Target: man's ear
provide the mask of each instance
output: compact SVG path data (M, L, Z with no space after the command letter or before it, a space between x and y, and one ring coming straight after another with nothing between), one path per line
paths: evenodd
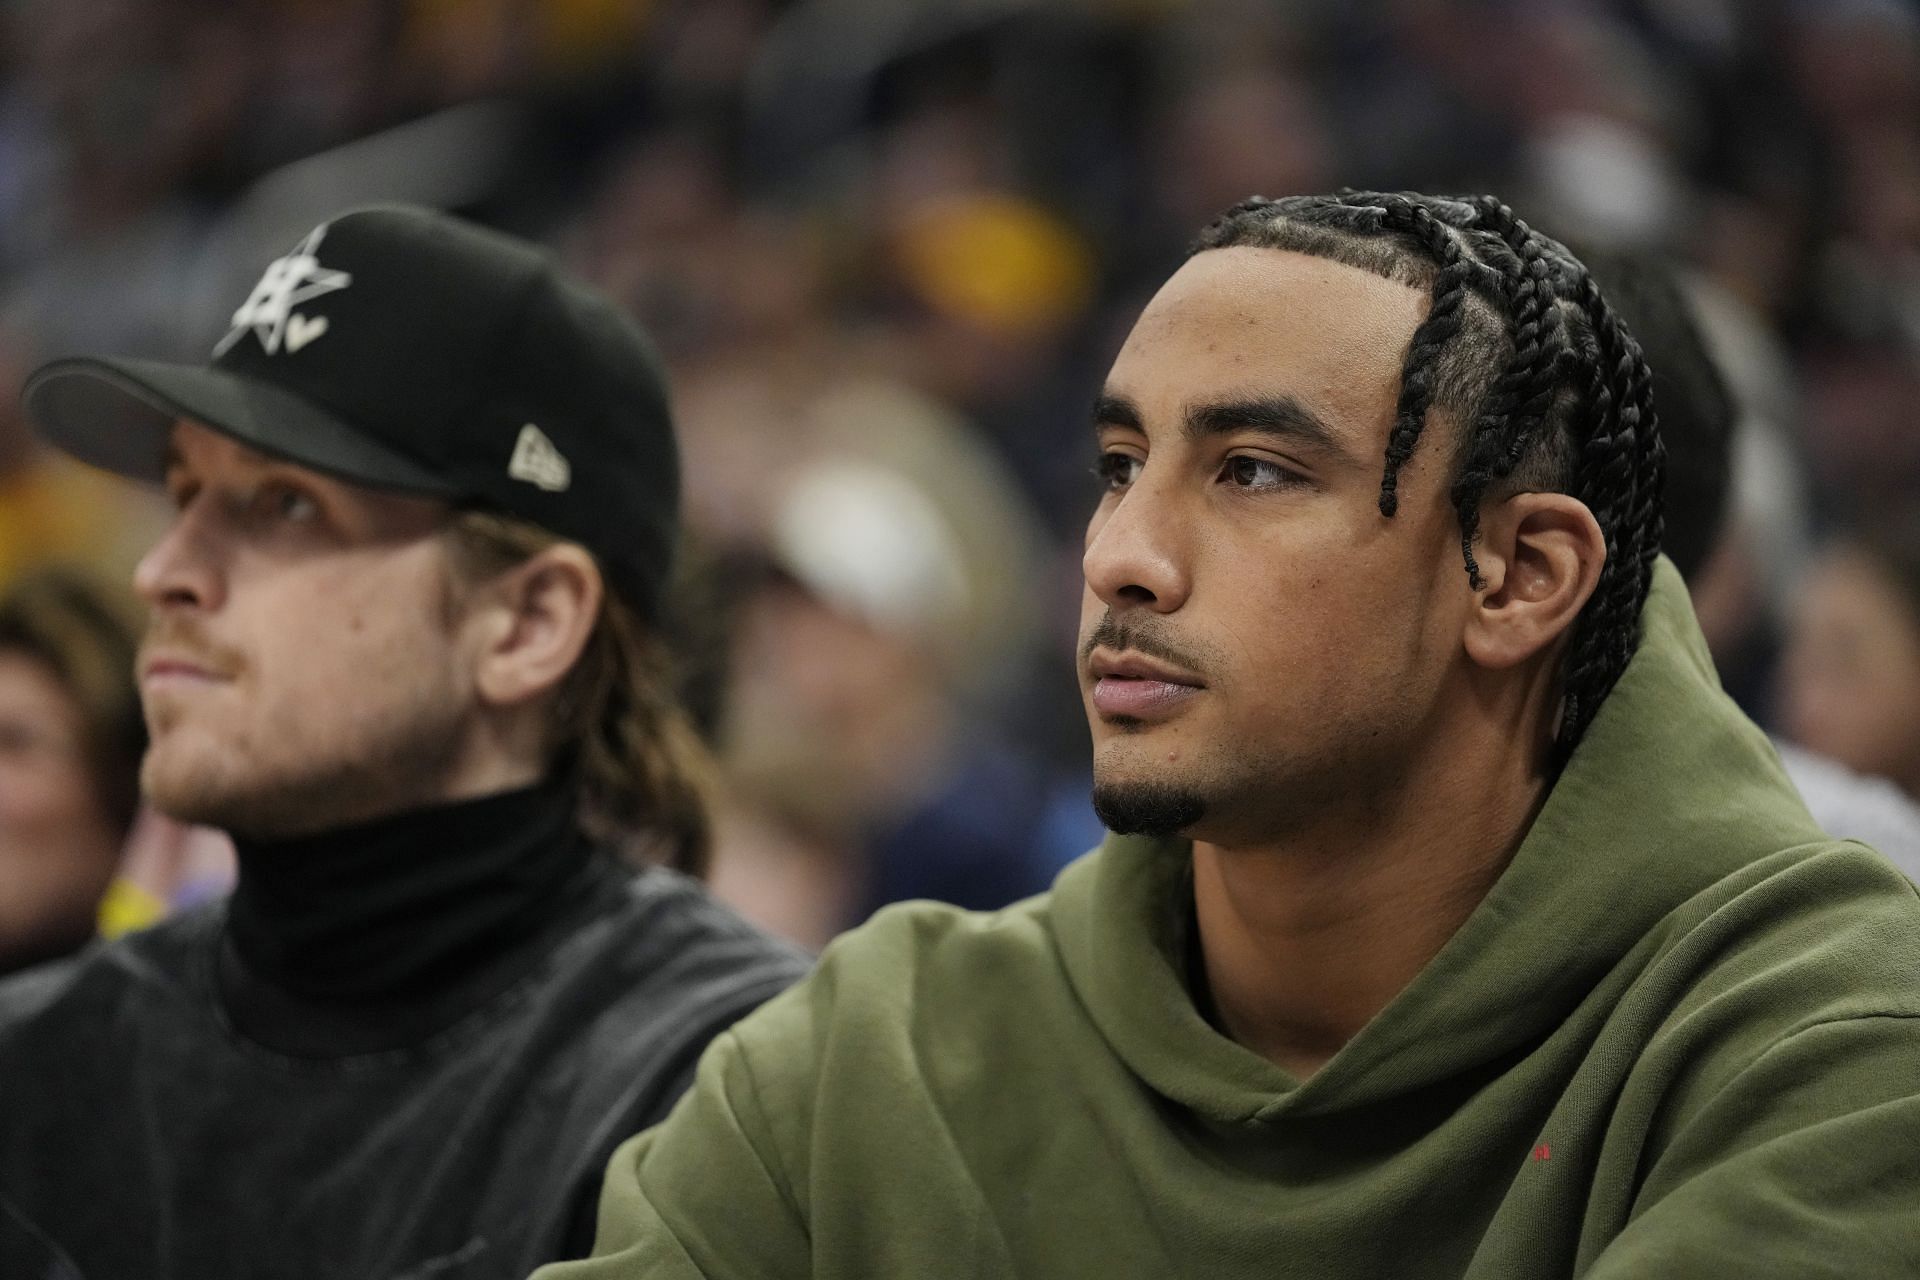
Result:
M1588 506L1568 494L1529 491L1489 504L1483 509L1475 552L1483 581L1467 624L1464 640L1469 657L1484 668L1503 669L1525 662L1568 633L1596 587L1607 556L1604 535Z
M604 594L603 579L591 556L577 545L562 543L545 548L485 584L484 622L477 632L479 651L475 657L475 684L483 704L499 707L521 704L557 688L577 662L598 619Z

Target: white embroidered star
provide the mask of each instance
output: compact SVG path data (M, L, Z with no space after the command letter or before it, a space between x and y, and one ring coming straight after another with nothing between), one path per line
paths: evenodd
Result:
M311 319L293 314L293 307L323 294L345 288L353 282L351 274L321 267L316 255L326 227L316 227L292 252L270 264L244 304L233 314L230 331L215 347L214 356L222 355L250 328L268 354L278 354L284 342L289 352L296 351L326 330L326 317Z

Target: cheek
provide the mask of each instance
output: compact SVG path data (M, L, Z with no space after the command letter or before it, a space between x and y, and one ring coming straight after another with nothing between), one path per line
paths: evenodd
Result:
M1447 652L1457 644L1457 625L1434 597L1433 583L1405 559L1358 554L1350 547L1291 552L1283 571L1268 570L1258 589L1239 593L1229 601L1231 620L1222 630L1236 677L1251 681L1250 702L1284 709L1292 716L1311 709L1330 722L1387 700L1429 697L1445 673Z
M77 762L9 762L0 765L0 822L17 832L54 825L64 826L86 819L91 806L89 778Z
M1234 647L1233 664L1251 684L1250 700L1254 705L1284 707L1293 715L1311 707L1329 712L1349 700L1355 687L1364 686L1374 662L1378 636L1356 624L1360 614L1321 581L1309 577L1258 603L1258 607L1245 611L1228 633Z
M266 716L285 728L311 732L354 721L383 706L415 702L452 680L457 664L451 638L431 612L431 600L418 585L400 584L381 592L316 590L306 598L338 601L336 605L280 615L289 621L275 626L269 639L257 648L255 693Z
M1379 638L1379 622L1388 601L1408 590L1403 567L1370 547L1357 545L1348 527L1330 518L1276 529L1270 536L1239 545L1217 544L1210 548L1209 584L1224 615L1232 618L1232 630L1249 650L1267 650L1288 669L1310 660L1338 666L1343 655L1351 655Z

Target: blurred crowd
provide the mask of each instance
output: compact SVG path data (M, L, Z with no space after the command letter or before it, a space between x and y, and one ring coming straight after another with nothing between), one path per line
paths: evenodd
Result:
M1728 688L1774 731L1920 797L1920 322L1920 11L1902 0L1208 0L275 0L0 0L0 592L50 563L79 567L110 598L159 517L150 498L37 451L16 411L18 382L38 360L80 351L195 359L220 335L258 267L339 208L391 198L440 205L540 240L635 311L668 357L685 454L689 507L688 689L725 769L715 887L765 924L815 946L888 899L924 895L988 907L1037 890L1098 835L1086 798L1084 725L1070 671L1081 527L1094 497L1089 404L1127 323L1205 220L1245 196L1351 186L1496 191L1543 229L1578 245L1676 263L1738 407L1727 525L1694 586ZM31 844L39 831L0 772L0 844ZM146 897L203 885L206 859L173 860ZM116 799L98 818L117 841L134 819ZM32 743L0 723L0 770Z

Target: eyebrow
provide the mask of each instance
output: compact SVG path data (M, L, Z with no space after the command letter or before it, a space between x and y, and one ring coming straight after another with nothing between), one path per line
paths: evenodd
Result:
M1096 398L1092 416L1095 427L1121 427L1136 430L1144 430L1140 413L1133 401L1126 396L1111 392L1103 392Z
M1184 431L1190 438L1250 431L1283 439L1343 456L1348 452L1342 435L1294 397L1283 395L1211 402L1190 406L1184 416Z
M1190 438L1249 431L1281 438L1343 456L1349 453L1341 434L1294 397L1285 394L1266 397L1240 398L1204 403L1188 407L1183 418L1183 432ZM1095 401L1093 416L1095 427L1118 427L1144 431L1142 416L1135 402L1121 393L1103 392Z

